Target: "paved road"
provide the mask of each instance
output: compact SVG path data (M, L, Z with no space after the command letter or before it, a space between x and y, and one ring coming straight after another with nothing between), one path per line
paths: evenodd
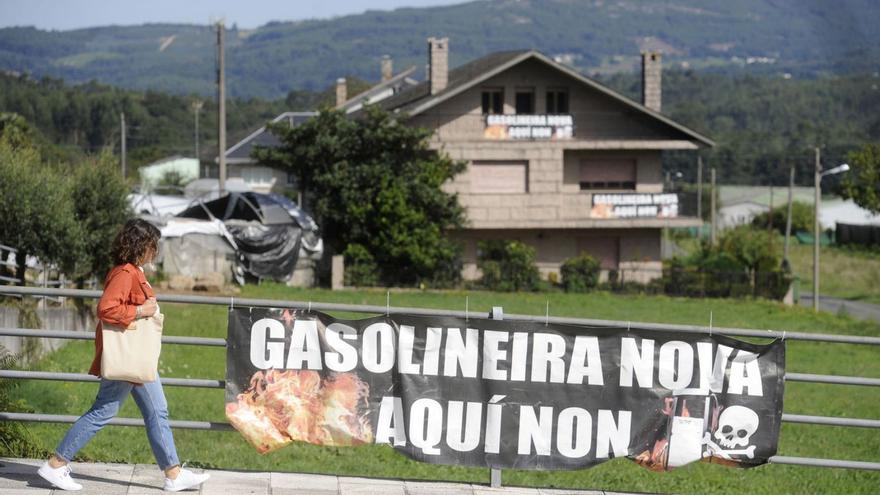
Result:
M854 318L862 320L871 320L880 323L880 305L865 302L848 300L824 296L820 296L819 301L819 306L821 310L837 314L843 309L846 313ZM812 307L813 299L811 293L802 293L800 299L800 306Z
M613 492L572 490L558 490L506 487L494 489L487 486L461 483L438 483L287 473L249 472L206 470L212 477L198 490L184 493L211 495L295 495L299 494L320 495L575 495L612 495ZM135 495L164 494L162 487L163 475L156 465L138 464L72 463L73 477L85 487L80 493L87 495ZM36 474L41 460L0 458L0 492L4 495L59 495L66 492L55 490Z

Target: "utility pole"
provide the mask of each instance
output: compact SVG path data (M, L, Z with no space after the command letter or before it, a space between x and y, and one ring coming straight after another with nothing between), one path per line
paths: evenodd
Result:
M821 163L820 148L816 146L815 151L814 193L814 242L813 265L813 308L816 313L819 309L819 262L820 240L819 212L821 198L820 200Z
M783 259L785 263L788 263L789 255L789 250L791 230L792 211L793 193L795 174L795 170L794 166L790 166L790 177L788 191L787 211L784 248L784 254Z
M218 49L217 62L218 108L218 153L219 175L219 194L223 195L225 191L226 173L226 161L225 157L226 145L226 125L225 102L225 67L224 44L225 25L223 21L217 21L217 45Z
M194 154L197 160L200 156L199 122L200 112L204 103L202 100L195 99L192 103L192 108L194 112Z
M121 153L121 163L122 175L125 179L127 175L126 153L127 155L126 146L126 128L125 117L124 112L120 112L120 121L121 143L120 149Z
M697 184L697 217L702 221L702 188L703 184L702 171L703 165L701 156L698 155Z
M717 230L716 223L716 171L714 167L712 167L710 177L711 177L710 198L711 229L710 232L710 241L712 246L716 245Z
M768 224L768 231L772 231L773 226L774 204L773 200L774 196L773 194L774 192L772 181L772 178L771 180L769 194L769 201Z

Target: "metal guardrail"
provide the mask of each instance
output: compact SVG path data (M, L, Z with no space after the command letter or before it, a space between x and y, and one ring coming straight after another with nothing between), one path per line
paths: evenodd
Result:
M551 322L605 328L658 329L700 334L715 333L733 336L777 338L806 341L869 345L880 345L880 337L858 336L715 327L711 329L693 325L660 324L576 318L504 314L504 320ZM355 312L364 313L467 317L474 315L468 312L419 308L271 300L267 299L236 298L167 294L158 296L159 301L166 302L228 306L235 304L246 306ZM769 463L818 467L880 470L880 462L780 456L770 457ZM847 427L880 428L880 420L871 419L815 416L783 413L781 421L789 423ZM785 381L860 386L880 386L880 379L876 378L798 373L786 373ZM4 286L0 285L0 294L23 296L50 296L99 298L102 291L88 290ZM9 370L0 370L0 379L31 379L79 382L98 382L98 378L87 374ZM0 328L0 335L83 340L94 340L94 333L59 330L39 330L16 328ZM0 420L51 423L74 423L77 416L32 413L0 412ZM162 378L163 385L198 388L219 389L225 388L225 380L175 378ZM163 336L162 341L167 344L226 347L226 339L177 336ZM185 420L170 420L171 427L186 429L228 431L234 430L229 423ZM136 418L115 418L107 424L122 426L143 426L143 420Z
M666 330L698 334L717 333L729 336L744 337L773 338L803 341L857 344L880 345L880 337L767 330L761 330L731 327L712 327L692 325L654 323L631 321L509 314L505 314L505 320L544 322L578 325L599 328L626 328L648 330ZM267 299L167 294L159 294L156 299L161 302L197 304L228 306L233 305L298 309L303 310L309 308L319 311L337 311L382 314L402 314L428 316L448 316L465 318L476 314L472 312L451 310L373 305L358 305L335 303L325 303L306 301L286 301ZM101 294L99 290L59 289L32 287L4 286L0 285L0 294L42 296L59 296L79 298L99 298Z
M68 330L41 330L18 328L10 328L4 327L0 329L0 336L15 336L45 338L54 338L76 340L95 340L95 335L91 332L79 332ZM162 343L204 346L226 347L226 340L221 338L210 338L179 336L172 336L162 335Z

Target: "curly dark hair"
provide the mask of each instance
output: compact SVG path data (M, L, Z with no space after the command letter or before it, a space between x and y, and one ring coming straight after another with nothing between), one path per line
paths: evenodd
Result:
M111 251L111 255L113 259L114 265L122 265L128 263L137 264L145 255L150 249L157 253L158 249L158 241L161 235L160 230L145 220L139 219L132 219L127 221L115 238L112 245Z

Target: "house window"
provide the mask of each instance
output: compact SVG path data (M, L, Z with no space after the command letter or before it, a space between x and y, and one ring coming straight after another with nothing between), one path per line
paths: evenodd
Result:
M473 161L469 170L470 183L470 193L496 194L523 193L528 192L528 161Z
M517 88L515 95L515 106L516 114L533 114L535 109L534 100L534 90L530 88Z
M612 189L619 190L635 190L636 180L636 161L632 159L585 159L579 163L579 180L580 190Z
M546 114L569 114L569 99L567 90L563 89L549 89L546 94Z
M482 114L503 114L503 90L499 88L493 88L491 89L484 89L482 92Z

